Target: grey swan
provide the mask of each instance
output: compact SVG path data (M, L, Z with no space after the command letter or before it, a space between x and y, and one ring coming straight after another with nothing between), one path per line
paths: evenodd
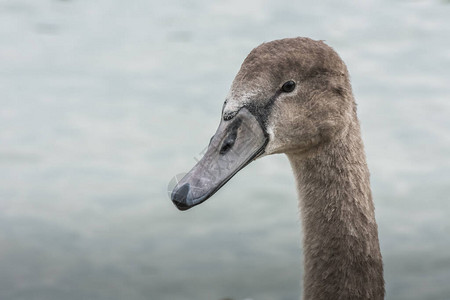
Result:
M251 51L244 61L236 76L223 106L220 124L210 143L204 156L178 183L171 192L171 199L178 209L186 210L201 203L210 197L234 175L253 160L272 154L285 153L289 160L296 179L303 230L304 264L303 300L354 299L384 299L383 266L370 186L369 176L355 103L347 68L337 53L323 42L301 37L276 40L262 44Z

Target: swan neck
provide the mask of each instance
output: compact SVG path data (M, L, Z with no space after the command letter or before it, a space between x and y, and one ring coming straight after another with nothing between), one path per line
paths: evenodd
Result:
M384 299L384 285L382 259L379 246L378 235L370 186L368 170L357 120L342 136L319 146L312 154L292 154L288 156L296 178L299 197L299 202L302 218L304 238L304 261L305 267L303 300L332 299Z

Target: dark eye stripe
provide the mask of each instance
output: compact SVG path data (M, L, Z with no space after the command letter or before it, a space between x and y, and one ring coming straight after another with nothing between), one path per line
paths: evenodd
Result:
M294 90L296 85L294 81L290 80L283 84L282 88L281 88L283 92L284 92L288 93L293 91Z

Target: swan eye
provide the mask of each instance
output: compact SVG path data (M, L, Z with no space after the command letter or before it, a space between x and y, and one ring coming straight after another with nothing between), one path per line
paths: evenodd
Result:
M283 84L282 89L282 91L287 93L292 92L295 88L296 85L294 81L290 80Z

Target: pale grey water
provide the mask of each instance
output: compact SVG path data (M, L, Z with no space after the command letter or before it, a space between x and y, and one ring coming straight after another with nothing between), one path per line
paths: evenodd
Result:
M234 76L247 53L261 42L284 37L305 36L325 40L339 52L349 66L359 111L372 179L381 246L384 257L388 299L450 299L450 50L450 3L445 1L322 1L318 3L256 0L248 1L105 1L69 0L65 1L1 0L0 8L0 299L102 299L153 300L212 299L295 300L301 293L301 232L294 184L288 162L284 156L264 158L248 166L205 204L185 213L178 212L167 197L167 184L172 177L191 168L217 127L222 103Z

